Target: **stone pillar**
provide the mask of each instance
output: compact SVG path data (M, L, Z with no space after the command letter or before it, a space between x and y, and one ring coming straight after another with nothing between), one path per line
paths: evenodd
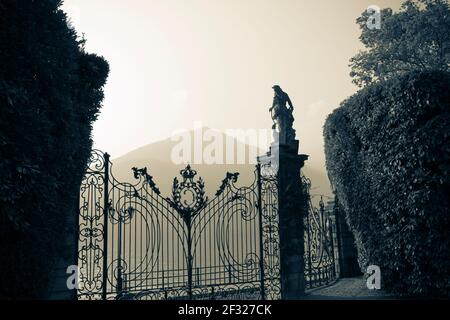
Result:
M259 164L264 165L270 163L277 175L278 185L278 203L279 225L280 255L281 297L284 300L300 300L305 293L305 278L304 271L305 267L304 258L304 218L307 208L307 202L303 190L300 175L300 171L308 157L307 155L298 155L298 141L296 140L289 145L283 145L278 142L273 143L269 152L265 155L258 158Z

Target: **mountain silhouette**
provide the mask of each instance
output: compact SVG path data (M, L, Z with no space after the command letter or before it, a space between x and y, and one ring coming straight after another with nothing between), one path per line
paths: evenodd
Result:
M171 196L171 190L174 177L180 178L180 171L185 168L187 164L180 164L174 163L171 156L174 148L179 142L168 139L149 144L129 152L122 156L112 160L112 169L113 175L118 181L123 182L135 183L138 180L135 180L132 172L133 167L141 168L147 167L149 173L152 177L163 196ZM202 177L205 182L205 190L207 195L211 198L218 189L227 172L239 172L238 186L249 186L255 180L255 159L252 164L248 159L254 155L261 155L265 153L265 150L260 150L256 147L242 142L235 138L216 131L217 134L222 136L222 141L233 141L235 156L234 164L215 164L197 163L189 161L193 169L197 171L197 177ZM312 168L306 165L302 173L312 180L311 194L323 194L330 197L331 193L329 182L326 173ZM236 164L238 150L245 150L246 160L245 164ZM196 130L185 133L190 136L192 142ZM203 152L208 145L212 142L203 142ZM205 128L201 128L203 133L211 129ZM223 151L225 155L226 146L224 146Z

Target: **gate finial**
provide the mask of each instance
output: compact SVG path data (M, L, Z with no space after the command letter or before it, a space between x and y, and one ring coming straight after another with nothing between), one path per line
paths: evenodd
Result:
M180 173L184 179L185 180L190 179L188 180L193 180L193 178L197 175L197 171L191 169L191 167L189 163L186 168L180 171Z
M182 183L175 177L174 180L172 190L172 199L167 199L176 210L186 218L194 215L206 205L208 199L205 195L205 189L204 191L205 184L202 178L200 176L195 182L194 178L197 174L197 171L192 169L190 165L188 164L185 169L181 170L180 174L183 178Z

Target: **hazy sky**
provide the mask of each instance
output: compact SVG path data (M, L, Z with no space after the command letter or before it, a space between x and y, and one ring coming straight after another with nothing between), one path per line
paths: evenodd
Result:
M104 56L110 63L111 71L105 91L104 107L94 128L95 146L117 157L133 149L170 136L174 131L193 128L194 121L202 121L205 126L223 130L239 128L269 129L272 123L268 111L273 97L272 84L279 84L290 95L295 107L296 127L301 145L301 152L311 155L309 165L323 169L324 162L322 130L325 117L343 100L357 90L349 76L348 61L361 47L358 39L360 32L355 22L356 18L371 5L398 8L402 0L356 0L122 0L66 0L63 8L68 12L78 32L87 38L87 50Z

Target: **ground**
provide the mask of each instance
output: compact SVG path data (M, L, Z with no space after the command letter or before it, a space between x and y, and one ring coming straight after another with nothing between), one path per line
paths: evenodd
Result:
M306 299L311 300L378 300L395 299L395 297L384 292L380 290L368 290L366 284L366 280L362 277L355 278L347 278L341 279L332 285L328 286L324 288L320 288L312 291L307 295Z

